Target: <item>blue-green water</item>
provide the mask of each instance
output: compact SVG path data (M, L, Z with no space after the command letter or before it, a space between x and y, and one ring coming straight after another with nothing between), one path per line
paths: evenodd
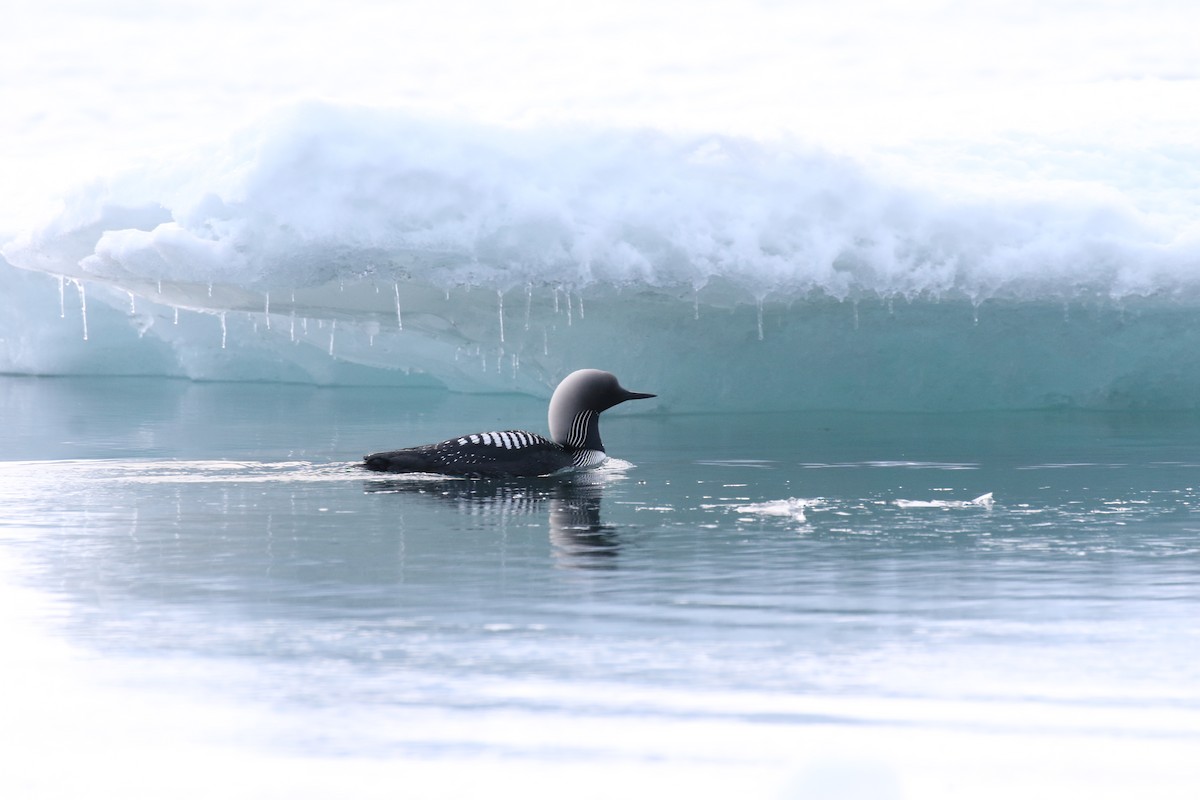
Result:
M806 797L1193 796L1200 774L1193 757L1200 733L1200 416L1078 413L702 415L606 413L602 428L616 465L584 480L484 481L385 479L351 466L365 452L504 427L544 428L544 404L517 396L474 397L438 392L170 381L0 378L0 549L9 662L0 672L8 729L1 743L14 758L4 796L163 796L493 796L501 784L534 796L688 793L698 796Z

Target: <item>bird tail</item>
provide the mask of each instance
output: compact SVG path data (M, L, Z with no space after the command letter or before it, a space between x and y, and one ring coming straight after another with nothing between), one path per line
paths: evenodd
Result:
M364 457L363 465L366 469L379 472L399 473L428 471L429 467L426 459L422 457L420 453L410 449L377 453L371 454Z

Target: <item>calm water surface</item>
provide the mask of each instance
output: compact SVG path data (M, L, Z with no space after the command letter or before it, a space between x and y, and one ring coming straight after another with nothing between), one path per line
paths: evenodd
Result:
M479 796L505 780L534 795L559 793L564 779L582 796L675 789L706 796L819 797L1034 796L1086 791L1092 796L1193 796L1200 773L1189 756L1200 744L1200 416L1071 413L701 416L607 414L602 429L616 465L584 480L480 481L378 478L351 465L365 452L504 427L544 428L544 403L520 397L467 397L438 392L150 381L0 378L0 552L10 608L0 619L20 655L2 678L18 718L7 743L26 755L12 785L47 797L79 788L46 768L69 748L97 781L132 796L159 791L253 797L388 793L405 784L414 796ZM208 760L252 777L232 783L204 770L186 782L175 769ZM162 759L144 759L148 740Z

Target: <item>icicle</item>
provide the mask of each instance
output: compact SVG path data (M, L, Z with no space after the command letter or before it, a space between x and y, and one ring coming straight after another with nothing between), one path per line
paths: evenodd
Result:
M332 320L331 325L329 343L329 348L328 352L330 356L334 356L334 345L336 330L336 320Z
M559 290L556 286L554 292L554 312L556 315L560 313L559 304Z
M394 288L395 304L398 329L402 331L403 329L403 324L401 311L400 296L398 281L393 284Z
M158 295L162 295L162 283L161 279L157 279L157 291Z
M694 294L693 310L694 314L694 320L699 320L699 293L697 289Z
M210 299L213 295L213 283L210 281L207 288L208 290L208 296Z
M307 335L308 333L308 318L304 317L302 320L302 329L304 334Z
M761 298L757 300L757 327L758 341L764 341L763 311L763 301Z
M264 313L267 330L271 330L270 305L270 296L269 292L265 292Z
M479 353L481 360L481 370L486 373L488 368L487 367L487 363L486 354L481 352Z
M511 355L510 362L511 360L512 377L514 380L517 378L519 367L519 355L515 353Z
M982 301L972 299L973 319L973 324L978 327L979 321L979 311Z
M173 324L178 326L179 322L179 308L174 306L173 310L174 314L173 315Z
M136 307L136 298L134 293L126 291L130 302L130 314L133 315L137 314Z
M291 343L295 343L296 339L295 330L295 322L296 318L295 313L295 309L293 308L290 315L290 327L289 334Z
M227 338L227 331L226 312L223 311L219 314L221 327L221 348L226 350Z
M578 307L580 319L584 320L585 316L584 309L584 303L583 298L581 293L578 299Z
M544 356L548 356L548 330L544 326L543 331L543 350Z
M573 324L572 319L572 314L573 310L572 305L572 299L570 291L566 291L567 307L567 318L568 326L571 326Z
M58 278L59 291L60 307L60 318L65 319L65 277L60 275Z
M499 338L502 345L505 341L504 318L503 292L497 289L498 305L499 329Z
M86 296L84 287L81 281L75 281L79 297L83 330L83 340L88 341L88 324L87 317Z
M528 331L530 328L531 306L532 300L532 283L526 283L526 300L527 298L524 326L524 330Z

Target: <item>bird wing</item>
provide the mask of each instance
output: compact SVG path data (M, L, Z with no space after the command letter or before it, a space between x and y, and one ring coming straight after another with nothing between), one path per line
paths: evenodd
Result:
M561 446L536 434L517 430L476 433L429 445L369 455L364 463L369 469L388 472L426 472L439 474L473 476L534 476L548 474L573 465L569 453Z

